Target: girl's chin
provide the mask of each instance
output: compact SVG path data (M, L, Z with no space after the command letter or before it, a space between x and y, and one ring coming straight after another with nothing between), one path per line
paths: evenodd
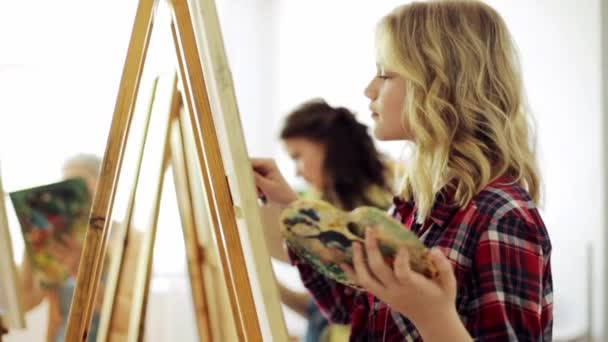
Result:
M395 134L395 132L386 132L381 126L377 124L374 128L373 133L374 138L380 141L390 141L411 140L410 138L404 135L406 134Z
M385 132L384 133L381 126L380 128L378 124L375 125L373 132L374 137L378 140L388 140L386 135Z

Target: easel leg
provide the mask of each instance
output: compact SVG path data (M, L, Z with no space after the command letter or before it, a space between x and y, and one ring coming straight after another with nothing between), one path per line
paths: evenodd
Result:
M194 209L191 191L191 182L188 175L183 135L181 131L180 122L180 106L173 114L174 119L172 125L171 148L171 161L178 204L181 217L185 243L192 295L195 303L195 311L196 319L199 335L201 341L211 341L215 340L211 326L205 286L205 278L203 272L205 257L205 253L203 246L199 245L199 239L194 216Z
M168 95L171 99L169 111L165 113L160 111L159 114L167 115L166 120L165 134L160 169L156 186L153 203L154 203L151 214L152 218L149 229L145 237L139 257L139 262L136 275L131 316L129 320L128 341L143 341L145 329L145 322L152 269L154 247L156 238L158 220L166 171L169 163L170 144L169 143L171 117L171 109L175 106L176 101L179 101L177 89L177 75L174 74L172 80L167 79L162 87L163 91L169 90Z
M0 318L0 342L4 341L3 340L3 335L7 334L8 332L8 330L4 325L2 321L2 318Z

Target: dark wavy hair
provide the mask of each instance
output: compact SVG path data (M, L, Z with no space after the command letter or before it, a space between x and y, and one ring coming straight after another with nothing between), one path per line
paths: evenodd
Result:
M325 147L324 170L324 189L321 188L323 199L346 210L351 210L361 205L377 206L370 194L370 187L376 186L383 190L390 191L387 179L387 169L382 155L377 150L371 137L368 133L368 127L357 121L354 114L345 107L333 107L321 99L313 99L302 104L293 110L287 117L283 128L280 134L280 139L299 138L305 138L321 144Z

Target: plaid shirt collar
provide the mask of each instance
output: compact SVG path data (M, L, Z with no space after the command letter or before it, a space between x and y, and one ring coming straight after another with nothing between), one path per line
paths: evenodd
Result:
M441 227L459 210L459 207L452 202L453 196L444 191L445 192L438 193L429 218L433 223ZM406 201L396 195L393 199L393 203L398 212L409 211L414 211L413 217L417 216L415 214L416 209L412 200ZM408 222L412 229L414 228L415 224L414 222Z
M445 226L445 223L457 213L460 208L454 201L455 190L449 187L445 187L436 194L435 201L431 210L430 221L440 227ZM413 211L414 213L413 217L415 217L416 209L413 200L406 201L401 197L397 195L393 197L393 202L394 208L401 212L404 209L409 209L406 211ZM504 184L512 183L508 177L504 176L495 179L487 185L490 186L500 183L506 183ZM415 224L411 221L410 226L414 229Z

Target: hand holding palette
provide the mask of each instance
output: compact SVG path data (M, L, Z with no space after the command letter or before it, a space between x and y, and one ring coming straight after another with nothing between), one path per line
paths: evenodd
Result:
M352 242L364 243L366 229L375 228L380 252L384 257L386 262L392 267L395 254L402 247L406 247L410 255L411 269L430 278L437 276L437 272L428 255L428 250L416 235L382 210L371 207L360 207L350 212L341 211L325 201L301 199L292 203L282 212L280 220L282 232L288 246L301 258L307 262L318 272L331 279L351 287L360 288L350 280L339 266L342 262L352 265Z

